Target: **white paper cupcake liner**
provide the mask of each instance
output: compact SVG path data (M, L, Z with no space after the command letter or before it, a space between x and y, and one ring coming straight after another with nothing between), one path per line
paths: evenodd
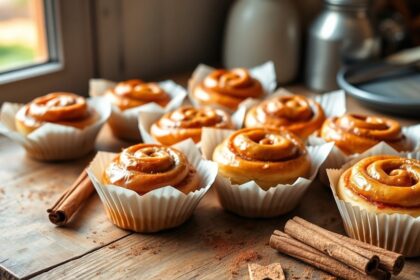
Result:
M328 176L327 178L326 169L333 168L340 168L344 164L354 158L359 156L359 154L347 155L343 152L335 145L331 152L320 168L320 172L319 177L321 182L326 185L329 185ZM411 148L410 151L416 151L420 150L420 125L412 125L414 126L403 127L402 130ZM321 145L327 143L323 138L313 135L311 135L308 140L310 145ZM370 149L375 149L376 146L381 145L382 141L375 146ZM392 149L394 152L396 150Z
M277 85L276 80L276 76L274 64L272 61L270 61L263 64L249 69L252 76L260 81L265 93L265 97L271 95L274 91ZM202 64L200 64L194 71L190 80L188 84L188 90L189 98L194 106L199 107L200 105L195 99L192 95L193 90L200 82L204 80L206 76L216 69L209 66ZM259 99L248 98L239 104L239 107L250 107L255 102L259 100ZM221 106L211 105L214 107L218 107L227 111L231 113L233 112L227 108Z
M83 129L79 129L72 127L50 123L46 123L26 136L18 132L15 126L15 116L18 111L24 104L4 103L2 107L0 118L0 132L12 140L16 142L25 148L29 156L36 159L49 161L56 160L66 160L79 158L85 155L89 152L94 149L95 141L99 131L110 115L111 110L108 101L100 97L87 99L88 104L99 114L99 119L93 124Z
M366 210L358 206L342 200L337 196L336 190L341 174L359 160L368 156L385 154L396 155L412 158L420 159L420 152L404 153L399 153L386 144L381 143L368 151L355 157L339 169L328 169L327 172L334 197L336 203L343 221L346 232L351 237L367 243L397 252L409 257L420 256L420 217L415 218L406 214L395 214L377 213Z
M141 139L138 127L138 116L140 111L151 111L157 108L166 112L176 109L182 104L187 94L186 90L181 86L170 80L159 82L159 86L167 92L170 96L171 100L166 107L162 107L154 102L122 111L116 106L112 105L112 113L109 122L113 132L118 137L126 140L137 141ZM89 96L103 96L107 90L113 87L117 84L116 82L100 79L90 79Z
M309 178L304 178L300 177L292 184L280 184L267 190L263 190L254 180L240 185L232 184L229 179L218 174L215 185L221 203L224 208L239 215L247 217L272 217L281 215L290 211L297 206L307 189L314 179L322 162L323 162L334 145L331 143L318 146L308 147L309 155L311 159L311 170ZM202 134L202 139L201 146L204 157L211 160L215 147L234 132L231 130L225 130L209 128L204 128Z
M218 167L215 163L202 159L201 154L195 146L192 140L188 139L173 146L185 154L192 165L196 168L201 179L200 189L186 195L172 186L167 186L151 191L144 195L140 195L131 190L112 185L104 185L101 179L104 171L109 163L114 159L117 154L111 153L99 152L90 165L87 172L95 187L105 208L107 214L111 221L118 227L139 232L155 232L179 226L187 220L192 214L199 202L214 182L217 174Z

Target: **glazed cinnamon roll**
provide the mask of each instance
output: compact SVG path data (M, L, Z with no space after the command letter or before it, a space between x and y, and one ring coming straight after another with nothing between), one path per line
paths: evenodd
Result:
M51 123L75 127L75 128L82 129L94 123L99 117L98 113L88 105L85 98L71 93L61 92L55 92L35 99L21 108L17 113L15 117L15 122L17 130L22 134L27 135L45 123Z
M275 128L284 127L302 138L305 138L321 127L325 119L324 111L318 103L303 96L295 95L288 96L279 96L273 97L264 101L250 109L247 114L245 120L245 127L262 127Z
M168 186L172 186L186 194L197 189L200 183L200 179L196 170L189 162L185 155L181 152L174 148L151 144L139 144L124 149L109 165L104 171L103 180L103 184L111 184L132 190L140 194L144 194L158 188Z
M171 145L191 137L196 144L201 140L201 131L203 127L226 128L234 128L230 117L227 113L220 109L214 109L209 107L197 108L189 106L184 106L172 112L167 113L161 117L158 121L151 126L151 135L159 142L164 145Z
M308 153L302 141L292 133L282 129L277 130L265 128L245 128L237 131L216 147L213 153L213 160L218 163L220 175L230 179L233 184L240 184L254 180L260 187L266 190L281 183L284 184L292 183L299 177L304 177L309 175L311 164Z
M385 142L397 150L401 151L408 148L406 139L403 135L400 124L394 120L382 117L374 116L368 116L353 114L347 114L341 117L334 117L327 120L324 123L321 130L321 137L327 141L335 142L336 146L347 154L361 153L367 150L382 141Z
M154 102L163 107L167 105L170 100L170 96L156 83L146 83L142 81L137 79L132 79L134 80L129 80L118 83L114 88L108 90L106 94L111 100L112 103L117 106L121 111L125 110L143 105L149 103Z
M390 214L394 213L407 214L416 217L420 216L420 162L419 160L387 155L382 155L378 156L372 156L361 160L347 170L341 175L337 189L337 195L343 200L359 206L364 209L378 213L386 213Z
M259 98L263 96L264 92L261 83L250 75L249 71L243 68L236 68L231 70L216 70L209 74L193 91L193 96L201 105L213 105L225 107L231 110L235 110L241 102L248 98Z

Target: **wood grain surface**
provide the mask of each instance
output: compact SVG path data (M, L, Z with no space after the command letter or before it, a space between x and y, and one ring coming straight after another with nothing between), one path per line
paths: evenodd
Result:
M315 181L298 207L287 215L273 219L253 219L241 218L222 209L214 191L210 191L198 206L193 217L185 224L175 229L155 234L137 234L118 229L110 223L96 194L86 204L66 228L57 228L48 221L46 210L73 181L93 157L93 153L79 161L48 163L42 163L27 158L23 149L4 137L0 137L0 175L2 179L0 185L0 279L15 278L58 279L242 279L247 277L247 266L250 261L264 265L275 262L281 262L287 279L331 279L328 275L291 258L279 254L268 246L269 238L274 229L282 229L286 220L297 215L333 231L343 233L342 223L336 206L328 188ZM117 152L131 143L122 142L113 138L106 126L98 137L97 150ZM420 258L409 260L402 274L395 279L420 279ZM368 109L349 99L348 106L352 112L370 112ZM307 94L302 88L298 87L291 90ZM411 124L414 120L402 120L404 124Z

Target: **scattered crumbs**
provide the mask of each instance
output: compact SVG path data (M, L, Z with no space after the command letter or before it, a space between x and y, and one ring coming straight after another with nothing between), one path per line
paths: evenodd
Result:
M104 246L102 245L105 245L105 243L101 241L100 244L100 245Z
M138 246L134 246L130 247L130 252L125 256L138 256L145 252L150 251L151 254L156 255L160 253L161 251L161 243L156 243L158 244L150 245Z
M96 234L98 232L94 231L93 230L92 234Z
M101 273L102 272L98 271L97 270L96 275L100 275Z
M93 243L97 243L97 241L95 240L93 240Z
M239 274L239 270L243 264L253 261L261 260L263 258L259 253L254 250L250 249L242 252L233 260L230 266L229 270L232 275L237 275Z
M306 267L303 271L302 276L301 274L301 279L312 279L312 274L314 270L312 267Z
M0 193L1 195L5 195L5 192L3 188L0 188Z

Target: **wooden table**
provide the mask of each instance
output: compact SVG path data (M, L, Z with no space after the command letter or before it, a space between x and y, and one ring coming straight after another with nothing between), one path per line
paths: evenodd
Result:
M64 228L55 227L48 221L46 210L72 182L93 157L94 153L80 160L62 163L41 163L27 158L22 148L4 137L0 137L0 279L17 278L56 279L68 278L89 279L93 278L104 279L242 279L247 276L247 261L265 264L281 261L288 279L330 279L328 275L291 258L279 254L268 246L269 238L274 229L282 229L286 220L297 215L331 230L343 233L342 222L330 191L317 181L314 182L298 207L287 215L272 219L252 219L242 218L223 210L217 200L214 191L210 191L201 202L190 220L178 228L155 234L137 234L122 230L112 225L107 218L97 195L92 196L70 225ZM97 149L116 152L130 144L113 139L107 126L103 128L98 140ZM403 272L397 279L420 279L420 258L409 260ZM354 112L368 112L370 111L348 97L348 108ZM291 87L292 91L310 94L301 87ZM413 120L400 120L405 124L415 123Z

